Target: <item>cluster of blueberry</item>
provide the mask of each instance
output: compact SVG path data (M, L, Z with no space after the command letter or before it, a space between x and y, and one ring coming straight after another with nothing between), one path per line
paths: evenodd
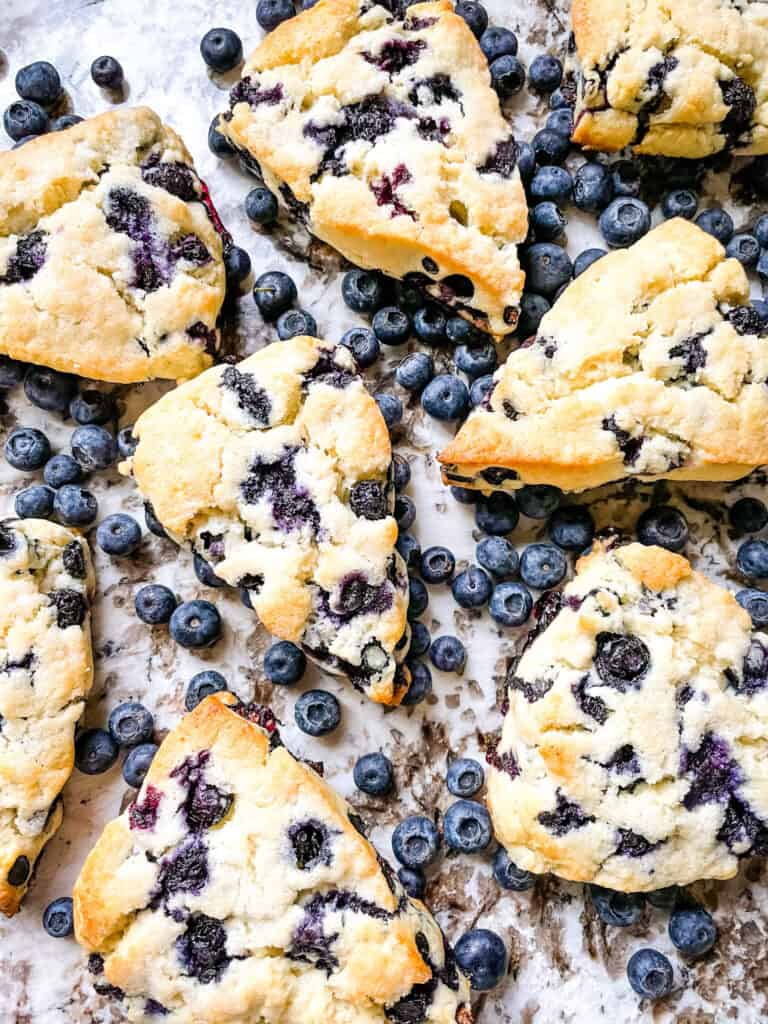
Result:
M760 533L768 524L768 509L761 500L751 497L745 497L736 501L728 510L729 523L737 536ZM768 541L752 536L740 544L736 553L736 565L743 578L750 583L768 578ZM753 586L748 586L737 592L736 598L742 606L750 615L754 628L765 628L768 624L768 593Z

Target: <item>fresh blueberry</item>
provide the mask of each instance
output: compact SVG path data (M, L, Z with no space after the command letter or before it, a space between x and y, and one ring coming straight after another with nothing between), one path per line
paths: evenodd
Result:
M48 116L44 108L37 103L26 100L19 100L12 103L5 111L3 117L4 127L7 135L12 139L17 142L28 137L44 134L48 128Z
M49 129L54 132L65 130L82 122L84 118L78 115L72 114L67 114L59 117L52 121Z
M609 247L613 248L630 246L648 232L650 228L650 212L646 204L642 200L632 197L620 197L612 201L601 214L599 220L599 227Z
M742 575L748 578L768 578L768 541L752 539L742 543L737 552L736 559L737 566Z
M117 744L122 747L133 747L150 741L153 735L154 727L154 721L151 712L139 702L129 701L116 706L110 714L108 721L108 731Z
M296 724L301 731L314 737L323 736L335 730L341 722L341 708L338 700L332 693L318 689L313 689L302 694L295 703L294 714Z
M491 83L493 88L502 101L507 99L520 92L525 84L526 76L525 68L515 55L503 55L493 60L490 65Z
M170 618L170 633L177 644L189 648L198 648L210 646L220 638L222 631L222 624L218 610L211 602L197 599L179 604Z
M763 529L768 523L768 507L760 500L756 498L746 497L738 500L729 508L728 513L730 523L737 532L741 534L756 533Z
M413 319L413 329L419 340L430 346L438 346L446 342L447 336L447 320L445 315L436 305L429 305L418 308L415 312Z
M489 609L492 618L500 625L507 627L514 627L523 625L529 618L533 607L533 598L525 585L517 582L503 582L496 585L490 598Z
M62 91L61 79L57 70L52 64L46 61L37 61L21 68L17 73L15 79L15 85L17 93L22 99L32 101L45 108L53 107L61 97Z
M18 385L23 379L27 368L25 363L12 359L6 355L0 354L0 391L9 390Z
M464 974L468 976L472 989L476 991L488 991L497 986L506 974L508 961L506 948L501 938L494 932L487 929L475 929L464 934L456 944L454 952L457 964Z
M4 452L7 462L15 469L28 472L38 470L44 466L51 454L50 444L46 435L36 428L22 427L13 430L5 441Z
M532 144L535 156L539 166L560 165L565 161L570 149L570 138L549 128L544 128L533 135Z
M483 405L489 397L494 388L495 384L494 378L492 374L486 374L473 381L470 387L469 394L470 405L474 408Z
M641 190L641 182L639 166L636 162L628 159L621 159L614 162L610 165L614 195L618 197L639 197Z
M475 795L484 785L485 777L482 765L476 760L469 758L459 758L450 764L446 776L447 786L450 793L455 796L466 799Z
M531 182L534 176L536 169L536 163L532 145L528 142L523 141L517 144L517 167L523 184L527 187Z
M200 44L200 53L207 66L217 72L226 72L236 68L243 58L243 47L240 37L231 29L218 27L209 30L203 37Z
M550 95L548 101L548 106L550 110L557 110L565 107L573 109L574 103L574 97L570 88L561 86L553 91Z
M251 273L252 265L250 255L242 248L235 245L229 245L224 252L224 264L227 287L236 294L242 284Z
M297 297L296 285L288 275L280 271L270 271L260 276L255 283L253 293L255 302L263 317L267 321L274 321L294 303Z
M573 275L573 266L565 249L551 243L541 242L530 246L524 254L522 262L526 273L526 283L535 292L550 298L565 284L571 280Z
M407 532L401 532L396 543L396 548L405 562L408 568L415 568L420 565L421 555L421 548L419 542L416 537Z
M475 346L459 345L454 352L454 358L457 369L473 379L490 374L497 368L498 360L495 345L490 340L480 345Z
M529 292L523 292L520 304L520 313L517 325L516 332L521 338L527 338L536 334L541 320L551 307L549 302L544 296Z
M678 886L673 885L646 893L646 900L653 908L670 910L674 907L680 898L681 891Z
M411 639L409 651L410 655L414 657L419 657L425 655L429 650L431 643L431 637L428 629L421 621L414 621L411 625Z
M218 129L219 115L216 115L211 122L209 127L207 139L210 151L219 159L227 159L233 156L236 151L234 147L223 133Z
M69 405L69 412L73 419L80 425L104 425L116 417L115 401L111 394L93 389L88 389L74 396Z
M373 396L386 425L390 431L401 422L403 414L403 406L401 400L395 395L389 392L377 392Z
M347 306L355 312L362 313L373 313L384 304L386 295L386 286L382 275L374 271L368 271L356 269L348 272L343 276L341 289L343 300Z
M421 395L421 403L424 410L427 414L438 420L445 421L461 418L465 415L469 407L469 394L466 384L459 377L446 373L436 375L427 385Z
M549 485L542 484L540 485L526 485L516 491L515 495L519 509L527 517L537 519L545 519L559 507L562 497L562 493L559 488Z
M96 519L98 511L97 500L91 492L75 484L69 484L61 487L55 492L54 505L54 511L58 519L66 525L84 526L89 525Z
M229 585L223 579L216 574L214 569L209 562L196 552L193 554L193 567L197 578L203 585L218 588L223 588Z
M547 543L535 543L526 547L520 559L520 575L523 581L530 587L543 590L552 588L563 580L567 572L568 564L565 556L558 546Z
M550 93L560 86L562 80L563 70L562 63L556 58L547 54L541 54L534 58L530 66L528 74L530 88L536 92L546 94Z
M499 536L490 536L482 539L476 548L476 558L481 565L496 577L501 577L513 575L517 572L519 561L516 549L506 538Z
M763 249L761 252L756 269L758 276L764 281L768 276L768 249Z
M118 456L123 459L127 459L134 455L138 445L138 442L133 433L133 429L130 425L119 430L116 436L116 440Z
M513 532L519 520L519 511L513 496L502 492L494 492L489 496L481 496L477 499L475 515L478 527L486 533L496 536L500 536Z
M477 329L472 323L460 316L452 316L447 318L445 328L445 332L448 342L455 346L461 345L474 346L482 344L486 339L487 336Z
M158 746L153 743L142 743L129 751L123 763L122 770L123 778L127 785L137 789L141 787L153 760L158 750Z
M503 847L499 847L494 855L493 864L493 876L499 886L504 889L517 892L527 891L535 886L536 876L529 871L519 868L510 858L507 852Z
M416 507L413 499L406 495L398 494L395 500L394 515L400 531L407 531L416 519Z
M392 848L395 858L404 866L415 869L422 869L430 865L437 857L440 846L440 835L434 823L424 816L414 815L406 818L396 826L392 836Z
M619 892L592 884L588 886L591 901L599 917L605 924L618 927L627 927L638 922L642 914L643 900L642 896L632 893Z
M573 189L573 180L571 174L563 167L552 165L547 165L536 170L530 184L530 195L534 201L549 200L557 202L566 202L570 200Z
M380 355L380 345L373 331L369 328L360 326L349 329L341 338L340 344L350 349L359 367L364 369L369 367L377 361Z
M409 660L407 664L411 674L411 680L409 688L401 702L402 706L413 706L423 702L432 690L432 676L428 666L421 662Z
M546 128L564 136L570 140L573 130L574 125L573 120L573 113L570 107L564 106L553 110L547 117L545 124Z
M508 55L515 57L518 51L518 40L514 33L508 29L497 26L493 26L486 29L480 38L480 46L489 64L499 57Z
M444 835L447 846L456 851L469 854L478 852L486 848L490 843L493 832L490 817L485 807L474 801L459 799L447 809L444 820Z
M610 170L604 165L595 161L587 161L576 170L573 181L573 197L575 205L582 211L594 213L601 211L610 203L613 197L613 180Z
M722 245L726 245L732 238L734 231L733 220L726 211L718 207L713 207L703 211L696 217L695 222L697 226L717 239Z
M295 9L293 0L258 0L256 11L257 22L264 31L270 32L282 23L295 16Z
M484 6L480 3L473 0L458 0L455 7L456 14L463 18L476 38L480 39L487 28L488 24L488 15Z
M477 566L470 566L454 579L451 586L453 598L459 606L467 609L483 607L489 601L493 588L493 584L489 575L481 568Z
M633 990L642 998L654 1001L661 999L668 995L672 990L674 982L674 974L672 965L666 956L654 949L648 948L642 948L631 956L627 966L627 976Z
M117 448L115 440L111 433L102 426L93 424L86 426L78 427L73 433L71 439L71 448L73 456L86 472L106 469L116 461L117 455Z
M433 642L429 654L432 663L439 671L452 672L462 674L466 661L467 654L464 645L458 638L449 635L436 638Z
M151 584L141 588L136 594L134 601L134 605L137 617L143 622L152 625L167 624L177 604L176 598L172 590L164 585L156 584Z
M418 393L427 385L434 375L434 363L432 357L422 352L413 352L404 358L397 367L395 373L395 378L398 383L407 390Z
M74 933L74 926L73 900L69 897L62 897L56 899L47 905L44 911L42 920L44 929L48 935L54 938L64 938Z
M596 247L585 249L578 254L573 263L574 271L574 278L578 277L592 265L607 254L606 250Z
M672 190L664 195L661 202L662 211L665 218L682 217L689 220L694 219L698 206L698 198L694 192L687 189L680 188Z
M72 456L65 454L58 454L49 459L44 466L43 477L46 484L55 489L67 484L77 483L83 478L83 472L81 466Z
M411 472L410 463L401 455L394 453L392 459L392 476L394 487L397 492L403 491L409 483L411 478Z
M107 517L99 524L96 534L96 540L99 547L107 554L118 557L128 556L134 553L141 544L142 536L141 528L137 521L130 515L122 513L116 513Z
M736 599L743 608L748 612L751 617L753 628L764 629L768 624L768 593L755 588L744 588L736 593Z
M567 223L564 215L557 205L548 199L536 204L531 212L531 224L535 237L539 241L552 242L562 237Z
M423 900L426 892L426 880L423 872L417 869L408 868L403 866L398 869L397 876L405 892L410 898L415 899Z
M755 236L747 233L734 234L726 246L726 256L738 259L744 267L750 269L755 267L758 261L760 254L760 246Z
M354 783L361 792L374 796L379 796L387 794L392 790L394 779L392 761L379 751L361 756L354 765L353 774Z
M105 55L95 59L91 66L91 76L95 84L102 88L113 90L121 89L124 82L124 73L121 64L113 56Z
M266 186L257 186L248 193L245 200L245 211L247 216L253 223L264 226L272 225L277 220L279 207L277 198Z
M24 390L27 397L32 404L44 410L64 414L68 411L69 405L77 390L77 384L75 378L68 374L63 373L44 367L31 366L27 371L24 382Z
M154 535L161 538L167 538L167 534L164 528L155 514L152 506L150 502L145 502L144 507L144 513L145 521L148 531Z
M380 343L389 346L398 346L403 344L408 340L411 330L411 323L407 313L395 306L386 306L377 310L372 319L373 332Z
M461 504L468 505L475 505L480 497L480 492L467 488L452 486L449 491L454 500Z
M77 736L75 744L75 764L79 771L89 775L102 774L111 768L118 758L119 746L108 731L98 728L91 728L82 732Z
M419 579L415 577L409 577L409 598L408 619L416 619L425 611L429 603L429 593L424 583Z
M639 518L636 526L638 538L643 545L656 545L674 552L681 552L688 541L689 533L688 525L684 515L676 508L666 505L649 507Z
M193 676L187 687L184 703L187 712L194 710L202 700L215 693L227 691L228 687L226 679L218 672L214 670L205 670Z
M566 550L583 551L591 545L594 535L594 522L588 508L580 505L567 505L555 510L550 517L548 523L548 531L551 540L560 547Z
M312 337L317 337L317 325L313 316L307 311L299 309L297 310L286 310L277 318L276 327L280 340L287 340L291 338L306 335Z
M756 237L761 248L768 248L768 214L762 214L757 220L753 228L753 234Z
M425 582L432 584L439 584L447 582L452 578L455 567L455 556L448 548L441 546L432 546L425 550L421 558L420 572Z
M717 928L710 914L700 906L678 908L671 915L669 922L669 936L674 946L684 955L693 959L699 958L711 950L717 939Z
M15 511L17 516L22 519L31 518L46 519L50 517L53 512L55 493L53 489L48 486L35 484L18 492L15 497Z
M304 652L296 645L288 641L278 641L269 648L264 657L264 668L265 674L271 683L277 685L292 685L299 681L305 673L307 661Z

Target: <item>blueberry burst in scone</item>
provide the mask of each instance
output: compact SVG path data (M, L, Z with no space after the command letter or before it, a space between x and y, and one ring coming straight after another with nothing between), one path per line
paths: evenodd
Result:
M750 632L750 620L732 594L693 570L685 558L660 548L635 544L610 550L604 545L579 561L577 577L566 587L546 626L532 641L508 679L508 708L500 744L489 755L489 803L497 836L520 867L624 891L645 891L702 878L728 878L736 873L740 857L768 852L768 636Z
M768 339L764 322L750 305L748 276L737 259L724 259L724 249L713 237L683 219L673 219L656 228L630 248L607 255L574 280L541 321L537 334L512 353L495 375L495 385L482 407L474 411L440 457L446 482L487 490L544 483L575 491L628 477L644 479L735 480L768 460Z
M487 63L472 32L447 0L417 4L395 14L373 0L320 0L314 7L277 27L252 54L231 94L231 110L223 115L218 126L308 229L356 264L416 283L426 294L447 305L493 335L504 335L514 328L523 281L515 246L527 236L526 200L516 164L517 148L491 86Z
M404 563L396 551L397 526L392 514L394 494L390 479L391 447L387 429L377 406L357 374L352 354L345 347L303 336L271 345L236 365L212 369L165 396L139 418L134 431L139 444L128 467L161 524L178 543L187 543L224 581L247 591L247 600L273 635L298 643L329 670L342 673L375 701L398 705L407 685L407 669L399 664L408 652L408 581Z
M174 1024L471 1024L468 982L458 971L438 926L422 903L407 897L393 872L359 831L362 825L345 802L311 768L296 761L281 744L270 709L241 703L229 693L206 698L164 741L134 802L123 815L109 824L88 858L74 888L76 937L88 952L95 988L121 1002L129 1021L145 1023L160 1017Z
M728 148L740 154L768 153L768 3L743 0L574 0L572 7L573 30L580 67L578 100L575 115L574 141L586 147L612 152L633 144L636 152L698 159Z
M216 321L224 298L225 284L220 223L181 139L148 108L115 110L32 141L13 151L0 154L0 354L91 378L127 384L150 378L191 378L211 364L219 343Z
M93 678L89 608L95 587L87 544L70 530L38 519L0 521L0 911L9 917L17 912L30 881L36 862L48 840L56 833L62 821L61 791L73 768L75 725L81 715Z

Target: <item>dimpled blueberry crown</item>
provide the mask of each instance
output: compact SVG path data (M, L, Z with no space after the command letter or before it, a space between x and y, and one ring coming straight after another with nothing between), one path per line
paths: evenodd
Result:
M564 589L565 599L510 673L506 719L500 742L489 750L489 804L498 836L517 865L536 872L552 871L568 879L593 882L620 891L644 891L703 878L727 878L736 873L740 856L768 853L768 775L760 752L768 739L768 637L751 635L749 617L730 594L693 570L685 559L663 549L636 544L612 548L607 543L579 561L577 577Z

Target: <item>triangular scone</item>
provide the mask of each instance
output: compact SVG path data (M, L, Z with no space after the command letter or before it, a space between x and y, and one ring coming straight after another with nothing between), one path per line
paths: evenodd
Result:
M93 678L89 609L94 590L94 578L87 544L74 532L45 520L7 520L0 522L0 911L9 917L17 912L42 850L63 821L60 794L73 768L75 726L82 713Z
M95 986L121 1000L129 1021L149 1021L158 1016L174 1024L471 1024L467 981L459 974L439 928L422 903L408 898L391 870L357 829L360 823L346 803L310 768L298 762L280 744L274 717L267 708L240 704L232 694L206 698L163 742L137 798L125 813L107 826L85 864L74 889L76 937L90 954Z
M642 479L731 480L768 461L768 328L750 306L747 276L738 260L724 258L724 249L713 237L683 219L673 219L656 228L630 248L606 255L573 281L541 321L537 335L511 354L495 376L495 385L485 406L474 411L440 456L445 481L487 490L546 483L574 492L630 476Z
M527 204L516 164L517 148L491 85L487 62L474 36L448 0L416 4L398 16L371 0L320 0L314 7L283 23L262 42L245 64L242 79L231 92L231 109L219 120L219 127L309 230L358 265L417 283L428 294L497 336L514 329L523 282L515 248L527 235Z
M123 384L157 378L191 378L211 364L220 342L216 322L226 293L220 222L181 139L147 107L109 111L64 130L47 134L0 156L0 354L86 377Z
M385 421L356 371L354 358L347 348L304 336L270 345L235 366L218 366L166 395L140 417L134 429L139 444L128 466L159 521L178 543L188 543L226 582L247 590L252 607L273 635L298 643L329 670L344 674L376 702L398 704L406 688L407 670L399 665L408 650L408 583L405 565L395 549L398 530L392 514L394 494L390 479L391 445Z
M730 593L693 570L685 558L660 548L633 544L613 549L601 547L579 561L578 574L548 610L546 620L509 677L508 708L500 744L489 756L489 804L497 836L520 867L624 891L646 891L703 878L729 878L737 872L739 857L768 851L768 635L750 633L750 618Z

